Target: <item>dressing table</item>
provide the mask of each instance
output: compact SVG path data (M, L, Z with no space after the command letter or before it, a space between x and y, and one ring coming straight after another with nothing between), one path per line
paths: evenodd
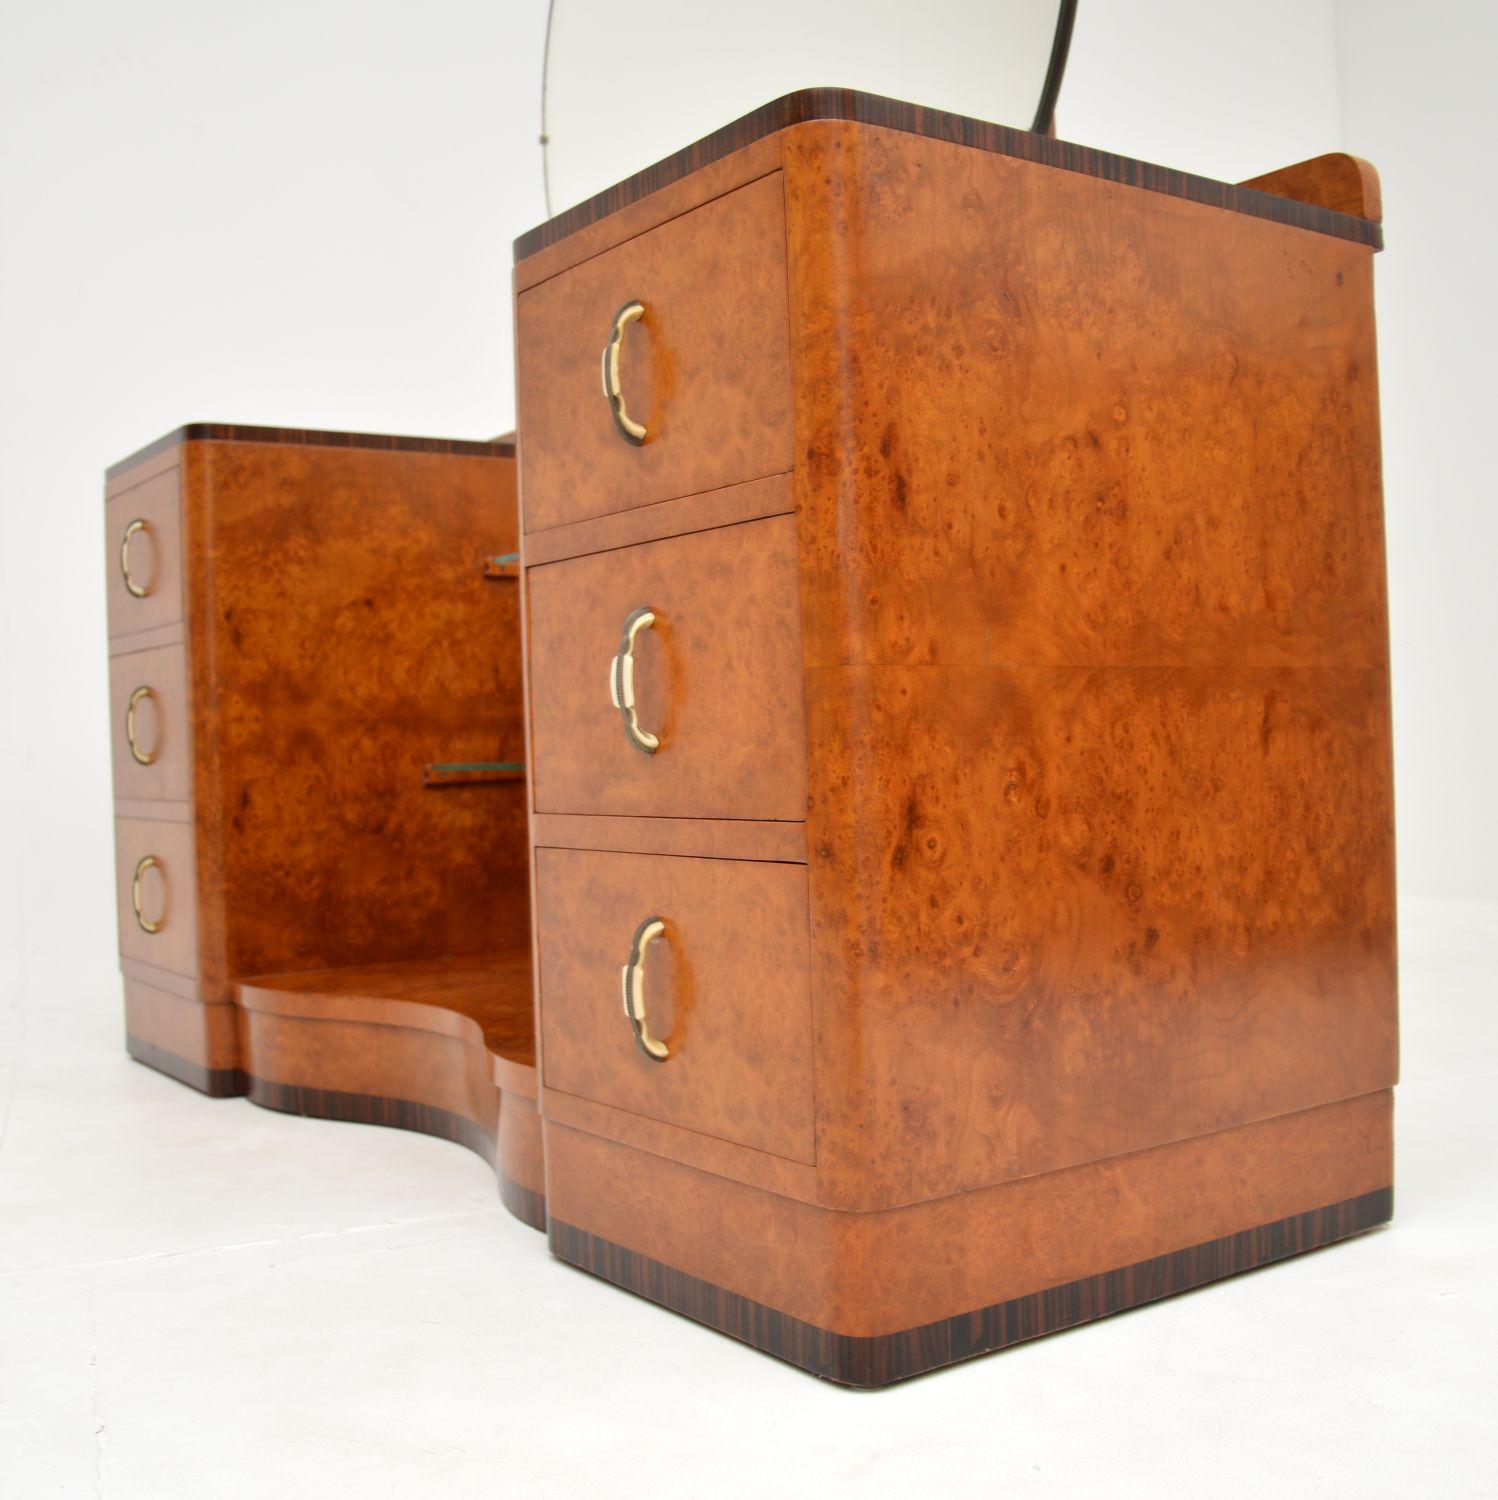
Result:
M106 501L122 965L132 1054L194 1086L300 1112L434 1131L495 1160L505 1200L564 1260L832 1381L874 1387L1333 1242L1390 1218L1397 1020L1387 624L1372 287L1381 216L1372 169L1337 155L1234 186L867 94L811 89L778 100L526 234L515 247L520 503L511 446L189 427L111 470Z

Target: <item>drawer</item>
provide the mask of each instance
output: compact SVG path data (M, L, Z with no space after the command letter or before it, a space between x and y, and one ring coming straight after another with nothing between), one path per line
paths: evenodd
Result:
M813 1044L810 1007L807 887L805 866L542 848L536 851L538 934L543 1074L546 1087L793 1160L814 1162ZM622 978L640 924L656 916L665 929L644 948L640 988L649 1033L669 1050L663 1062L645 1056L623 1009Z
M806 816L806 776L799 600L794 516L784 515L530 568L527 573L534 808L540 812L800 821ZM649 609L653 623L636 633L630 663L639 729L659 741L653 754L639 749L610 693L614 659L621 650L626 621L639 609Z
M121 818L116 820L117 903L121 956L186 976L198 975L196 879L192 824ZM138 879L141 915L137 918L132 895ZM157 931L147 931L146 922L155 925Z
M185 647L180 644L115 655L110 661L111 736L114 789L116 798L185 802L191 789L191 742Z
M521 456L525 528L536 530L787 471L793 466L793 436L784 212L781 175L775 172L520 293L517 303L518 428L524 435ZM644 425L639 445L621 435L599 374L620 309L637 300L644 315L624 328L617 347L619 385L626 416Z
M106 561L108 626L111 637L176 623L183 614L181 525L178 469L172 469L114 497L106 502Z

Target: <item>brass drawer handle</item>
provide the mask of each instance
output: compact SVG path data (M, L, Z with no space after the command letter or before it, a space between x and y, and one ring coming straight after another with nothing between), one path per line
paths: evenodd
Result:
M165 915L153 921L144 916L142 909L141 888L142 879L146 871L153 868L162 870L164 880L165 871L161 863L153 854L142 858L136 865L132 881L131 894L133 912L138 925L148 934L157 934L165 924Z
M621 387L620 372L620 358L625 327L643 317L645 306L637 300L630 300L620 307L614 316L610 334L603 351L602 362L602 378L604 394L608 402L616 430L624 440L635 446L643 445L647 429L628 415Z
M151 584L142 585L135 580L131 570L130 552L132 540L137 533L152 535L152 528L145 520L137 518L131 521L125 530L122 540L120 552L120 568L128 593L137 598L146 598L151 591Z
M628 739L635 748L647 754L654 754L660 743L657 736L640 727L636 711L634 684L634 646L639 632L654 625L655 615L651 609L643 607L633 611L624 623L619 652L611 662L610 691L612 704L620 711Z
M140 703L146 700L156 701L154 691L148 686L139 686L130 695L126 718L126 737L133 760L141 766L149 766L158 759L159 747L151 749L148 753L142 749L137 738L137 708Z
M642 922L635 932L628 961L622 970L623 1008L639 1048L647 1058L660 1063L670 1056L668 1045L649 1035L644 996L644 968L646 951L650 943L665 932L665 924L659 917L651 917Z

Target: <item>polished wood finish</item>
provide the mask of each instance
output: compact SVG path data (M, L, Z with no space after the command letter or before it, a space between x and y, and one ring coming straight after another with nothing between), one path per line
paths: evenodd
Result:
M894 1334L861 1337L829 1332L552 1218L547 1225L550 1248L558 1258L823 1378L853 1387L876 1388L1177 1294L1346 1239L1387 1222L1393 1215L1393 1189L1387 1188L1158 1256Z
M801 821L806 809L805 713L801 699L799 615L785 606L798 587L795 522L789 515L529 568L526 579L529 636L533 658L547 663L530 681L534 806L537 812ZM657 753L645 755L629 741L617 712L609 712L607 666L619 647L621 626L635 608L649 604L656 623L640 634L633 661L639 723L661 739Z
M514 459L516 449L514 433L480 441L421 436L363 433L244 424L190 423L169 432L106 469L106 483L111 490L116 483L128 484L155 464L175 465L177 451L184 443L201 441L246 442L373 451Z
M585 1232L735 1298L771 1309L826 1336L906 1341L927 1328L1033 1298L1062 1295L1071 1285L1125 1272L1141 1263L1343 1201L1386 1191L1392 1172L1391 1100L1386 1092L1090 1164L876 1214L832 1212L546 1121L548 1209L552 1222Z
M808 1164L815 1158L812 1047L805 866L756 861L708 860L542 848L536 855L540 1011L548 1088ZM621 1008L619 976L636 926L654 913L668 917L667 933L649 949L646 986L652 1033L670 1045L674 1056L662 1065L640 1054Z
M110 659L110 704L114 789L117 799L186 803L191 796L191 707L188 694L185 649L180 643L119 654ZM148 694L139 698L132 715L131 704L143 688ZM128 726L134 726L134 753L131 748Z
M515 543L513 512L506 509L512 467L497 458L251 443L194 442L183 448L184 491L211 506L211 523L192 529L189 547L194 697L216 711L200 721L196 767L202 900L214 948L205 954L205 980L486 951L524 941L524 804L520 784L438 794L423 786L423 767L433 762L523 761L518 660L502 643L518 639L518 600L481 577L481 556Z
M1236 186L1058 140L1046 134L1025 131L847 89L811 88L784 95L520 236L514 246L516 262L525 261L667 188L753 146L757 142L806 123L837 121L872 125L1071 172L1353 240L1376 249L1383 245L1378 229L1354 215L1244 185Z
M978 152L840 125L788 141L790 253L796 265L800 528L810 761L808 834L819 1012L819 1168L829 1202L868 1209L1076 1163L1388 1086L1396 1075L1392 804L1387 637L1370 251L1344 241ZM929 310L962 292L956 351L926 333ZM844 345L857 351L858 383L839 381Z
M200 424L174 433L111 470L106 485L118 882L128 1045L136 1058L210 1093L243 1093L277 1108L433 1130L476 1146L498 1164L505 1198L535 1221L543 1185L535 1111L518 589L486 580L485 560L518 550L512 446ZM120 535L137 516L151 525L150 587L142 599L129 594L117 564ZM149 765L131 756L125 729L130 698L149 687L137 724ZM132 910L132 882L142 859L141 901L148 932Z
M573 426L523 421L521 454L543 1122L554 1247L600 1270L627 1254L835 1337L906 1339L878 1370L911 1372L913 1346L958 1352L1007 1342L1013 1326L1062 1326L1027 1298L1102 1311L1097 1278L1118 1275L1127 1304L1154 1278L1226 1273L1307 1232L1313 1240L1365 1225L1391 1181L1389 1090L1397 1073L1388 648L1371 277L1377 223L1324 204L1212 184L993 128L833 97L825 119L774 108L523 242L516 274L521 413L565 404ZM772 1008L810 1017L811 1151L725 1126L708 1108L770 1087L759 1033L731 1042L740 989L696 979L736 920L722 827L767 818L761 790L782 756L735 753L760 730L744 693L646 757L628 750L600 682L611 633L591 625L592 600L615 588L614 611L715 594L693 552L736 581L763 564L765 529L794 538L795 582L764 593L801 646L791 685L803 708L806 981ZM762 374L757 344L726 340L701 391L678 381L674 330L716 317L702 306L726 248L695 232L716 208L745 243L761 243L736 206L750 203L783 238L794 440L780 481L781 423L772 409L763 445L672 421L678 405ZM692 981L690 1023L663 1064L630 1058L617 981L636 923L689 911L671 959ZM623 443L578 372L616 307L635 296L664 335L627 402L654 422L641 447ZM743 669L740 650L676 660L665 701L692 701ZM642 289L622 274L665 246L696 258ZM597 454L607 482L575 475L571 515L555 509L573 456ZM780 1122L800 1094L801 1051L781 1058ZM975 1316L988 1332L927 1337L928 1325ZM698 871L668 891L650 873L679 863ZM695 780L690 803L661 792L688 765ZM723 284L719 308L743 319L739 287ZM649 1268L623 1277L666 1296ZM642 693L667 674L641 667ZM669 299L690 288L689 320Z
M175 468L147 477L139 485L110 497L106 503L106 595L109 630L112 638L149 631L177 623L183 619L182 554L179 477ZM143 598L130 593L121 561L127 532L137 521L145 527L129 542L130 567L137 587L147 590Z
M519 422L528 456L527 527L538 530L787 470L791 465L792 432L783 200L779 179L756 182L620 246L565 279L537 286L520 300L517 314ZM579 420L584 412L610 414L599 381L599 361L617 305L634 297L647 304L646 316L625 331L620 376L629 409L651 434L641 449L620 440L610 419L603 424Z
M121 955L195 980L200 974L196 846L191 825L173 821L118 817L115 828L117 912ZM138 870L148 858L156 863L138 878L141 918L156 925L157 931L147 932L134 909Z
M1346 153L1330 153L1247 180L1241 186L1316 205L1323 208L1377 222L1382 220L1381 188L1377 174L1369 162Z
M496 1166L507 1207L538 1228L545 1224L535 1216L544 1194L540 1133L534 1105L534 1029L529 948L465 959L404 963L263 978L238 985L247 1091L252 1101L286 1111L422 1131L465 1144Z

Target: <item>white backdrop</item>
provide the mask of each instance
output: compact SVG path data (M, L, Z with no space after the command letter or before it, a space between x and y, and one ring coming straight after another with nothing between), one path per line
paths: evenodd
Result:
M0 0L0 795L0 990L43 1006L59 969L99 973L95 1004L116 1007L100 477L106 464L184 421L215 420L484 437L512 425L509 276L511 238L543 217L537 130L545 2L265 0L254 6L145 0ZM1067 138L1232 180L1339 147L1369 156L1383 172L1389 247L1378 263L1394 642L1401 890L1412 895L1498 897L1490 650L1498 624L1498 593L1489 576L1498 533L1487 452L1495 280L1477 260L1495 240L1493 196L1473 177L1493 138L1487 100L1498 35L1498 6L1385 0L1261 0L1231 8L1185 0L1083 0L1058 126Z

